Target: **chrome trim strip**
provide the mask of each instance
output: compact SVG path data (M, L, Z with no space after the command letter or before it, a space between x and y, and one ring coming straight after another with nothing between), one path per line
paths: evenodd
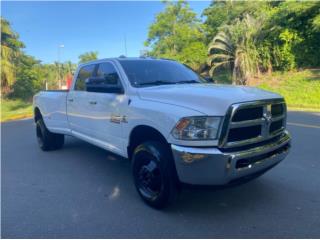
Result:
M263 123L265 120L262 118L259 119L249 120L237 122L230 122L230 129L235 128L251 126L259 125Z
M244 151L234 152L229 154L232 154L234 158L239 159L257 156L260 155L267 153L282 147L283 145L287 144L290 140L291 139L290 134L286 131L285 130L283 137L277 141L272 143L271 143L261 146L253 148Z
M285 114L282 114L282 115L274 117L272 117L271 121L272 119L272 123L273 122L280 120L284 118L285 118Z
M281 129L273 133L269 134L269 137L264 137L260 135L257 137L248 139L241 141L232 142L228 142L225 148L229 148L234 147L246 145L254 143L259 143L259 142L268 140L281 134L281 132L282 134L284 129Z
M270 159L269 160L274 158L280 155L284 155L283 154L287 155L289 151L290 148L289 147L285 149L284 149L280 152L279 153L275 153L272 155L250 164L249 166L245 167L243 167L237 168L237 171L241 171L249 169L253 167L254 168L258 165L262 164L266 159Z

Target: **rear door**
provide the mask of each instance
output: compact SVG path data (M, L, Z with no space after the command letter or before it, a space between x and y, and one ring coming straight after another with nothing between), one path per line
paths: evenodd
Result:
M96 64L89 64L81 67L78 73L73 89L69 93L67 99L67 109L69 125L71 130L75 133L82 134L86 136L92 135L91 116L92 109L92 105L89 101L90 94L86 90L85 80L95 75Z

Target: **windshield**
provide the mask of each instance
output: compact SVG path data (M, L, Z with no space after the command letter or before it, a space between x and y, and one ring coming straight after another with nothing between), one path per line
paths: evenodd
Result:
M202 83L206 81L191 69L184 65L174 61L168 60L145 60L119 60L131 84L136 87L141 87L157 85L172 84L195 83Z

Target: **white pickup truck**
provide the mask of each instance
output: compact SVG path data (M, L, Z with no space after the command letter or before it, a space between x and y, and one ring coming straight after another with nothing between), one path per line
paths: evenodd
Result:
M290 148L290 136L286 130L286 103L280 95L250 87L210 84L186 66L172 60L145 58L127 58L123 57L93 61L79 66L75 74L70 91L43 91L34 96L34 117L36 124L36 134L41 149L45 151L59 149L64 145L64 135L74 136L131 160L133 177L137 191L145 202L156 208L164 207L173 199L181 183L196 185L226 185L256 177L273 167L286 157Z

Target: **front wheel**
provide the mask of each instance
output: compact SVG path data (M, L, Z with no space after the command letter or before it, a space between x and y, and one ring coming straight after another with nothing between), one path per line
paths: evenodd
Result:
M171 153L169 147L162 143L151 141L150 142L146 142L138 146L135 150L133 156L133 175L136 188L139 194L146 203L152 207L160 209L166 206L174 200L177 192L177 177Z
M36 123L36 134L38 142L40 148L44 151L56 150L62 148L64 144L64 135L62 134L58 134L50 132L45 125L43 119L39 119Z

